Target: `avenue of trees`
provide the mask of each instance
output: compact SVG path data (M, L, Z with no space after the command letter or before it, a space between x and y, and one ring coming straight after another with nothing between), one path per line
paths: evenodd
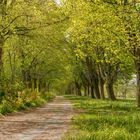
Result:
M36 90L40 92L45 91L51 92L49 91L72 94L89 96L92 98L105 99L107 92L107 97L111 100L116 100L114 87L118 84L124 85L130 81L135 74L137 78L137 89L136 94L137 102L137 106L140 107L140 0L66 0L58 2L51 0L0 0L0 96L12 96L25 89L29 89Z
M124 81L129 81L132 77L133 73L137 75L137 91L136 95L137 99L137 105L140 106L140 21L140 6L139 1L129 0L112 0L114 1L106 0L93 1L81 0L71 1L73 0L66 2L66 14L70 16L70 24L67 30L67 40L71 43L71 47L75 56L74 76L74 80L77 94L81 96L81 89L85 89L84 90L85 95L89 95L93 98L104 99L105 97L105 86L107 92L108 98L112 100L116 100L114 90L114 86L117 82ZM71 88L73 83L72 82L70 86Z

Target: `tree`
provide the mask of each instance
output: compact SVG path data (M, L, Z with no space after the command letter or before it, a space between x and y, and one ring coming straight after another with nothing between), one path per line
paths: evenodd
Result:
M70 16L70 24L71 22L69 29L68 28L67 33L72 43L75 44L75 48L73 49L77 57L81 58L81 61L84 61L86 65L82 67L86 66L88 70L89 74L90 80L89 80L97 98L100 98L101 95L103 99L104 97L104 87L105 81L107 86L108 95L110 99L115 100L115 96L113 86L118 77L118 73L120 70L120 65L126 62L122 58L127 51L124 48L125 45L127 45L127 38L124 33L125 32L124 25L122 21L116 14L113 9L103 2L81 1L78 0L74 2L73 1L69 1L66 5L67 9L66 10L66 14L68 14L70 10L72 13ZM100 91L99 89L100 86Z
M133 55L133 57L135 65L136 72L137 78L137 106L140 107L140 54L139 37L140 39L139 32L140 32L139 27L139 21L140 17L139 10L139 1L137 0L124 0L120 2L118 1L115 2L115 4L112 2L107 1L109 0L104 1L104 2L112 6L112 9L114 9L116 14L122 21L123 22L125 31L124 34L127 36L129 44L129 48L128 46L127 49L130 53L130 55Z

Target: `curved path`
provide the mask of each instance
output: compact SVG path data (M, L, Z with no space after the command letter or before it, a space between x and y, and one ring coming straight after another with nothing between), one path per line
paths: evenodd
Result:
M42 107L37 108L32 110L16 113L14 113L8 116L2 117L0 119L0 140L60 140L67 131L68 130L68 126L71 120L73 112L71 103L65 99L61 96L57 96L53 101L53 102L48 103Z

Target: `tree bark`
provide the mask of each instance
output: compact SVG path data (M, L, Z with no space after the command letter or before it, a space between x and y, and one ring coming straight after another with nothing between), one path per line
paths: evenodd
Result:
M112 101L116 100L115 93L114 95L113 82L112 81L108 81L106 86L108 95L108 98L112 100Z
M94 91L94 86L91 86L91 97L94 98L95 98Z
M137 95L136 93L137 97L136 95L137 99L137 106L140 107L140 56L138 57L137 58L137 59L135 63L137 72ZM140 54L140 50L139 48L139 52Z
M90 85L88 83L87 91L87 95L90 96Z
M96 98L99 99L101 98L100 94L99 85L99 80L96 78L95 77L93 82L94 84L94 89Z
M84 96L85 96L89 95L87 93L87 86L84 86Z
M4 39L0 34L0 75L1 75L3 64L2 58L3 56L3 47L4 43Z
M78 96L82 96L81 89L81 87L79 83L77 82L75 82L76 90L76 92Z
M105 82L102 80L100 80L100 88L101 98L104 99L105 99L104 86Z

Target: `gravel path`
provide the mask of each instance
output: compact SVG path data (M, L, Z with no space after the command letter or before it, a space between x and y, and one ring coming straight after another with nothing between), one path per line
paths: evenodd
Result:
M0 140L61 140L61 139L66 132L67 132L69 124L71 120L73 113L72 106L70 102L65 99L61 96L57 96L54 100L53 102L49 103L42 107L28 111L21 112L12 114L8 116L2 117L0 119Z

